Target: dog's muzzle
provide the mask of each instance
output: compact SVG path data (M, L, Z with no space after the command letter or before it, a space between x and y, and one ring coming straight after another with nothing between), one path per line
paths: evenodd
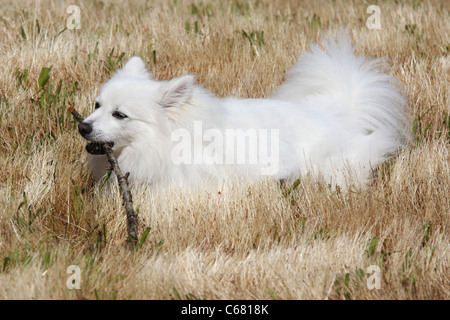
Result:
M91 154L96 155L101 155L106 153L104 149L104 141L90 141L86 146L86 151ZM87 140L89 140L88 137L92 132L93 128L92 124L81 122L78 126L79 133ZM114 146L114 142L109 142L112 148Z

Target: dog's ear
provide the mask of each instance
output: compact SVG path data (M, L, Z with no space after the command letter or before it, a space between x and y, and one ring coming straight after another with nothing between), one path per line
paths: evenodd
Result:
M151 74L150 73L146 68L144 61L138 56L133 56L135 57L130 58L126 64L117 72L118 75L125 76L132 76L146 79L150 79L151 78Z
M183 105L191 98L194 85L194 76L190 75L185 75L173 79L162 85L162 94L161 98L159 102L163 107L168 108Z

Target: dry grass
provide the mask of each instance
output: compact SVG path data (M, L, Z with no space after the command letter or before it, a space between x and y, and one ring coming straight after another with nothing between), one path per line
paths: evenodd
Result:
M12 1L2 4L0 20L0 85L0 299L190 299L448 299L450 295L450 194L449 114L450 20L448 1L404 1L380 2L382 30L369 30L365 27L367 3L342 1L160 1L81 1L81 30L65 30L69 1ZM156 78L167 79L188 72L196 74L198 82L219 96L264 97L282 81L283 74L312 40L317 40L321 31L346 26L355 40L359 41L358 53L372 57L388 56L393 73L404 84L417 141L396 159L374 172L375 182L366 190L334 191L315 181L305 180L287 197L276 182L195 196L170 192L150 194L150 190L134 189L135 204L141 217L152 230L140 249L132 253L123 248L126 232L125 217L119 196L106 194L99 186L93 185L85 168L85 143L78 134L73 119L66 111L67 101L73 101L81 113L88 114L93 108L92 102L100 86L122 62L132 55L141 55ZM381 289L370 290L366 284L369 265L379 265L382 274ZM66 285L69 265L80 266L82 282L80 290L69 290ZM51 66L50 79L43 89L37 88L41 68Z

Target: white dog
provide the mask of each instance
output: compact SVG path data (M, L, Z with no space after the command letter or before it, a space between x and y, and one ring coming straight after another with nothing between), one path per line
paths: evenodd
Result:
M404 99L393 83L394 78L379 71L379 60L370 61L355 55L348 36L341 35L337 42L330 38L325 41L325 51L315 45L294 65L286 80L269 99L218 98L196 84L192 75L186 75L167 81L156 81L147 70L141 58L133 57L105 83L95 101L95 111L79 125L79 131L87 141L113 141L113 149L123 172L130 172L129 181L141 183L194 186L210 182L228 182L238 178L257 180L268 176L277 180L294 179L307 174L324 178L327 183L342 185L367 182L371 170L394 154L408 142ZM94 176L98 179L104 175L107 164L105 156L96 155L89 157Z

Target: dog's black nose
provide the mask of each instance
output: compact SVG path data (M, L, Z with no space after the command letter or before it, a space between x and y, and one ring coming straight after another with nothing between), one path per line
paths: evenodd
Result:
M83 122L82 122L78 124L79 133L84 136L89 134L91 133L93 129L91 124Z

